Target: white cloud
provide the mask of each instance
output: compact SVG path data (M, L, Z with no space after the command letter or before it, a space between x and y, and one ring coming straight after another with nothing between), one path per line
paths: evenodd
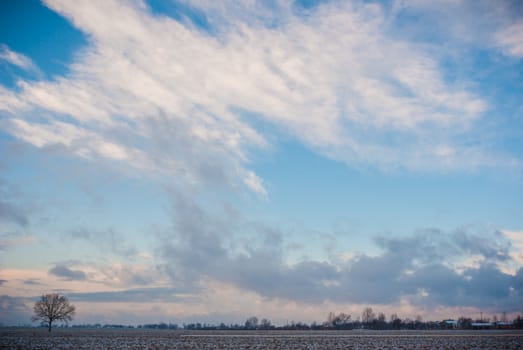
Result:
M267 193L263 185L262 181L256 174L252 172L248 172L248 173L244 181L247 186L254 191L261 194L265 196L267 195Z
M137 150L127 150L122 146L104 140L97 134L78 127L72 124L53 120L46 124L33 123L29 123L21 119L12 118L9 122L8 130L17 137L38 147L56 144L69 148L75 154L84 158L91 158L98 156L109 159L127 161L132 165L135 160L141 156ZM135 153L133 158L129 153ZM141 164L133 164L138 166Z
M68 18L89 37L89 45L78 54L67 76L51 81L20 83L20 93L0 96L0 107L12 116L0 126L14 135L38 147L60 144L76 155L87 158L117 160L146 171L185 179L192 183L237 185L242 184L263 195L267 193L259 177L248 168L250 149L267 147L268 141L255 127L254 115L294 136L318 152L354 165L371 165L384 168L404 168L418 170L467 169L508 160L462 144L462 140L488 107L486 102L463 87L445 82L436 59L421 45L392 38L387 33L387 21L380 6L372 4L324 4L308 16L301 17L293 14L289 6L280 5L281 13L269 12L264 5L198 4L218 30L212 35L165 17L151 15L145 5L111 1L74 3L57 0L48 2L48 6ZM262 24L269 19L279 24L271 28ZM434 148L434 144L445 144L444 148ZM224 12L234 15L225 20Z
M30 58L20 53L13 51L7 46L3 44L0 44L0 60L5 61L10 64L18 67L24 70L35 73L40 73L39 69L33 62Z
M513 248L510 254L511 259L513 260L513 264L510 264L510 266L503 266L505 270L509 272L514 273L523 266L523 231L518 231L504 230L500 232L502 232L503 236L509 239L511 243Z
M503 50L505 54L518 58L523 58L523 19L499 31L496 35L496 39L497 45Z
M445 50L460 50L474 48L499 50L508 56L514 57L518 59L523 57L523 22L521 18L521 7L518 1L502 1L494 2L486 0L467 1L445 0L434 2L415 0L396 0L393 7L396 14L406 13L418 21L422 21L427 24L422 27L417 26L403 25L409 31L402 34L425 37L436 36L444 37L445 43Z
M148 265L118 263L114 263L107 266L97 266L97 271L93 271L91 275L93 282L101 283L107 286L118 288L127 288L146 285L150 287L160 285L165 285L165 279L160 275L156 269Z

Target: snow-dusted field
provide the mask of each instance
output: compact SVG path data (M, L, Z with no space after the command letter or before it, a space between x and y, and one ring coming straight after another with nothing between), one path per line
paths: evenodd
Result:
M253 332L239 331L192 331L147 330L129 329L119 330L55 329L50 335L45 329L2 329L0 333L0 349L330 349L476 349L523 349L523 332L519 331L429 331L425 332L387 331L380 332L362 331L275 331L267 332L259 331Z

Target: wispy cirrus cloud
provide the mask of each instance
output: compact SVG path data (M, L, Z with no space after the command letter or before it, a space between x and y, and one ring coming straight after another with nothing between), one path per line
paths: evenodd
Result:
M40 70L30 58L18 52L11 50L8 46L4 44L0 44L0 61L3 61L22 69L29 72L34 73L41 74Z
M523 58L523 20L518 21L513 24L499 31L496 35L496 44L508 55L512 56L516 58Z
M218 6L205 2L192 5L206 16L210 31L201 30L192 24L153 14L144 2L132 4L109 1L100 4L47 1L48 6L67 18L89 37L89 43L76 58L68 75L51 81L21 82L17 93L9 92L0 99L6 117L0 124L3 130L37 147L59 146L82 158L116 161L148 174L176 177L180 181L201 184L222 184L234 188L245 186L258 193L267 194L261 178L249 168L251 150L269 147L267 131L263 133L255 127L261 122L272 125L275 130L291 135L320 153L356 166L372 166L389 169L401 168L419 171L463 170L486 166L512 166L519 163L515 157L493 152L470 140L481 136L474 134L474 125L489 108L488 102L463 84L446 81L437 57L422 44L392 37L386 32L391 20L381 5L360 3L328 3L311 9L304 15L290 5L280 5L280 11L270 11L261 4L251 6L228 3ZM233 15L225 19L224 10Z

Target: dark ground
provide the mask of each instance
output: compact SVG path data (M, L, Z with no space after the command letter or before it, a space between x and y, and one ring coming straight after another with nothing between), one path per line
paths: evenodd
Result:
M344 331L194 331L172 330L114 329L75 329L69 328L55 329L49 334L46 329L34 328L0 329L0 349L319 349L442 349L523 349L523 331L401 331L368 331L364 330Z

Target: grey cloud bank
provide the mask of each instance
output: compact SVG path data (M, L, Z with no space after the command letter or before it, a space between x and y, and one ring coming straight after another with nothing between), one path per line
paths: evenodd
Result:
M507 263L514 263L509 254L513 249L509 241L499 233L495 231L487 235L477 235L475 227L461 228L449 233L436 229L420 230L413 234L399 237L376 237L375 241L382 251L376 256L359 254L348 260L330 261L303 260L296 263L286 263L283 233L261 225L250 223L239 215L233 215L223 220L223 215L209 212L192 200L176 193L173 216L174 232L162 239L159 251L166 263L165 267L174 284L195 285L208 278L233 284L242 289L252 291L266 298L276 298L313 303L322 303L327 301L378 304L400 303L404 299L415 305L436 306L464 306L485 307L500 311L513 309L523 302L523 289L521 283L521 267L514 276L502 270ZM252 234L243 241L235 240L236 244L232 249L228 242L247 231ZM268 230L274 236L268 245L258 238L264 236Z
M51 274L64 279L67 280L84 280L86 279L86 275L83 271L79 270L73 270L68 267L64 265L56 265L56 266L50 269L49 272Z

